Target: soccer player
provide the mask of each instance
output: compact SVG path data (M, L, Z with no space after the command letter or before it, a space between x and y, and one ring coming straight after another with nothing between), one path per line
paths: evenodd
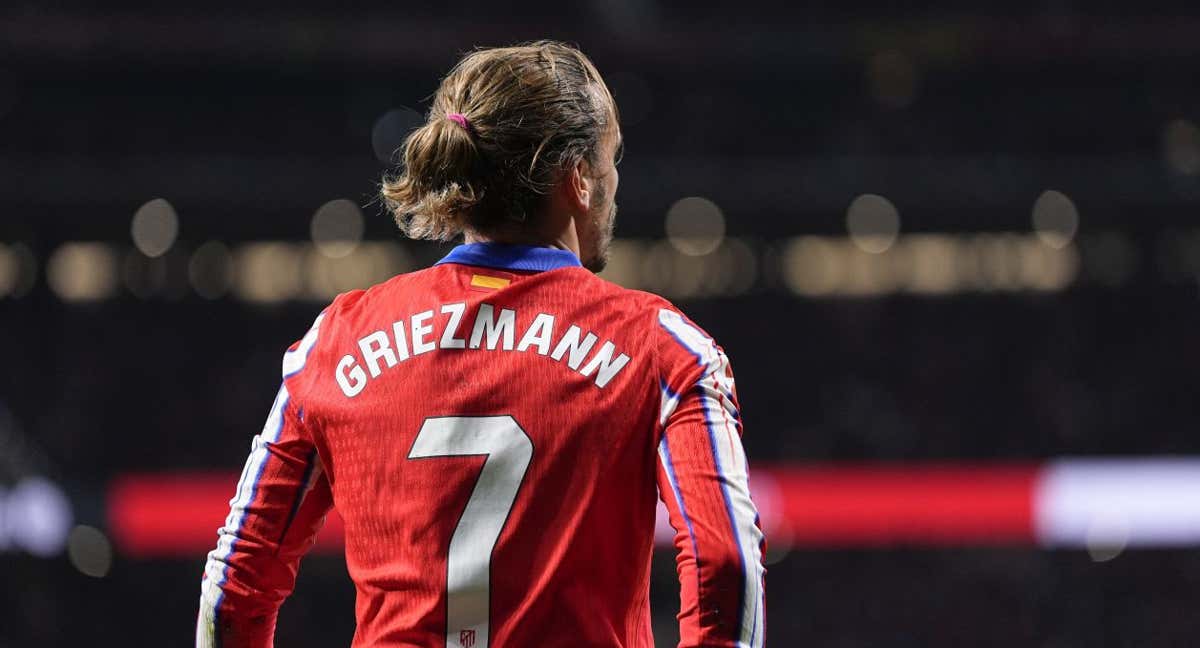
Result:
M344 518L346 564L357 591L355 646L456 647L651 647L648 583L657 497L666 502L678 552L681 646L761 646L764 638L764 541L748 489L739 410L729 360L710 337L663 298L615 286L597 277L612 236L621 144L617 107L594 65L579 50L556 42L470 52L442 81L425 124L407 138L401 176L385 179L382 194L404 232L415 239L466 239L435 266L337 297L282 359L283 382L262 433L255 437L228 515L205 569L196 637L197 646L271 646L278 607L292 589L299 562L332 507Z

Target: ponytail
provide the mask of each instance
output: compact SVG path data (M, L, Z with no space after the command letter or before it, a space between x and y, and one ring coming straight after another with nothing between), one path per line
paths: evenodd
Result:
M468 231L487 234L506 227L533 227L537 212L562 172L583 159L594 160L603 132L618 117L612 97L592 62L576 48L550 40L520 46L477 50L463 58L440 84L425 124L410 134L405 142L400 174L383 180L381 195L401 230L412 239L450 240Z

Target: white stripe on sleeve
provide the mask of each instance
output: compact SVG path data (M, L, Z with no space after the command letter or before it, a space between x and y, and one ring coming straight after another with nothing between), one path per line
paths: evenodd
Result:
M704 377L699 386L718 473L743 565L743 603L741 632L738 645L753 648L763 645L763 575L761 548L763 535L757 524L757 510L751 499L748 483L748 463L735 421L735 409L724 393L716 373Z
M282 376L286 378L298 373L305 365L309 354L317 341L320 325L326 313L322 312L316 319L295 350L289 351L284 354L282 365Z
M230 511L222 528L218 530L219 538L216 549L209 553L205 568L206 578L202 581L201 606L197 634L197 646L205 646L213 640L211 624L217 623L217 614L223 595L222 587L226 579L227 562L243 524L247 509L254 497L262 471L269 454L266 444L278 441L284 422L284 410L290 397L285 385L281 386L261 433L252 439L251 451L240 477L234 496L230 501Z

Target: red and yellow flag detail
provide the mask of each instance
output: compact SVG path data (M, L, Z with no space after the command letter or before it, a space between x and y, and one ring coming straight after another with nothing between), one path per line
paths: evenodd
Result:
M501 277L477 274L473 274L470 285L475 288L498 289L506 287L512 283L510 279Z

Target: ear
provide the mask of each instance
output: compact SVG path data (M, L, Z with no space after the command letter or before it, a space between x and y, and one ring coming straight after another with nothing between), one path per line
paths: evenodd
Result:
M587 212L591 206L590 198L595 190L593 181L590 176L590 168L586 160L581 160L566 172L563 184L563 188L570 206L580 212Z

